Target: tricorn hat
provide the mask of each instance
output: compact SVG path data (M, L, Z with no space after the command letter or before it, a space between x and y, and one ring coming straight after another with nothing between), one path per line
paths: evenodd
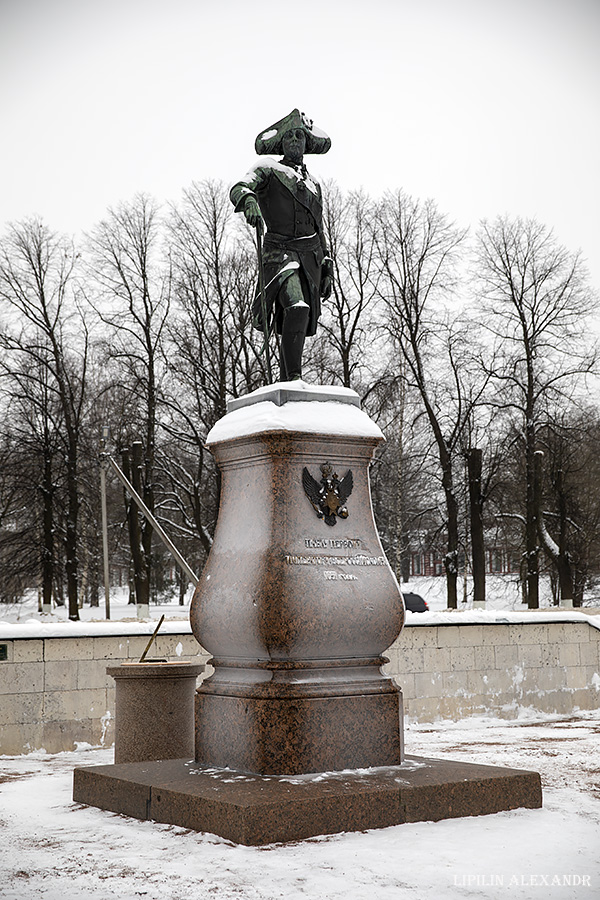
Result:
M305 154L324 154L331 148L331 139L322 131L314 126L312 120L296 108L291 113L260 133L255 140L255 149L258 155L283 154L282 143L283 136L290 130L301 128L306 136Z

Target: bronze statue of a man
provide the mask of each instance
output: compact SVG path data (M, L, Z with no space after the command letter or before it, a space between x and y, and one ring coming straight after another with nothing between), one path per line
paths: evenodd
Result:
M288 381L302 378L302 355L305 337L314 335L321 308L320 299L327 299L331 292L332 265L323 232L321 188L308 172L302 158L306 153L326 153L332 144L330 138L314 126L311 120L295 108L290 114L259 134L254 144L258 155L277 154L283 157L280 161L267 158L256 163L244 178L232 187L230 197L237 212L243 212L249 224L254 227L263 219L266 225L263 249L264 298L258 288L253 309L254 326L263 330L274 315L275 326L281 338L280 381Z

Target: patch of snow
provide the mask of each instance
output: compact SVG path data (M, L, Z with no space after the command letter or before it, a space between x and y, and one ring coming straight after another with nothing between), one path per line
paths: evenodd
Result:
M321 129L314 125L312 125L312 132L315 137L326 139L329 137L328 134Z
M259 399L262 396L271 392L274 387L287 387L296 391L303 392L307 392L311 394L321 394L325 396L332 396L343 398L351 398L354 400L358 398L357 392L353 389L338 385L311 384L300 379L288 382L279 382L274 385L266 385L255 390L248 396Z
M218 421L208 434L206 444L211 445L227 440L245 437L264 432L302 432L314 435L327 435L383 439L383 434L377 425L359 408L350 404L333 400L326 400L314 403L290 401L279 406L271 401L257 402L234 410ZM307 390L318 390L321 386L307 386ZM301 388L299 382L291 382L292 386Z
M591 616L575 611L571 612L567 610L548 611L542 610L525 610L521 612L509 611L500 611L492 609L465 609L451 610L447 609L422 613L416 613L407 610L405 625L411 626L463 625L474 624L539 624L561 622L583 622L595 628L600 630L600 622L597 616Z
M292 181L303 182L310 191L318 196L319 194L319 185L307 171L305 176L296 169L270 157L261 157L250 169L242 179L242 183L252 185L256 176L257 170L261 168L276 170Z
M100 744L103 748L105 745L107 732L113 717L110 710L107 710L105 714L101 718L102 727L102 731L100 740Z
M137 619L135 605L128 604L128 588L111 587L111 620L104 619L104 607L83 606L79 611L81 622L68 621L68 607L54 607L50 615L38 612L37 592L29 590L20 602L0 605L0 639L54 637L105 636L116 635L123 636L121 648L126 646L127 637L137 635L150 636L160 616L164 613L166 618L161 627L160 634L190 634L189 607L193 593L192 586L188 590L184 607L179 604L177 595L169 602L152 605L149 610L149 619L144 622ZM445 577L420 576L402 584L401 589L422 595L429 604L430 613L406 613L406 627L446 624L496 624L502 621L514 623L573 622L585 622L600 629L600 616L577 610L559 609L551 606L550 581L545 577L540 579L542 609L529 611L521 602L518 585L514 576L488 576L486 609L473 609L470 601L466 604L461 603L459 610L447 610ZM284 388L309 391L327 390L323 386L297 382L281 383ZM340 392L357 396L350 389L336 388ZM270 385L260 391L269 390Z
M124 635L122 636L149 635L153 633L155 626L155 622L151 620L144 622L136 622L119 620L67 622L46 623L37 619L31 619L24 623L10 623L0 620L0 639L23 638L77 637ZM164 620L160 630L160 634L172 634L191 633L191 628L189 620Z

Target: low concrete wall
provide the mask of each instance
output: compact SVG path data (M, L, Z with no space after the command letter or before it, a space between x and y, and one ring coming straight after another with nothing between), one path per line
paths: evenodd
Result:
M42 748L51 753L74 749L78 742L109 746L114 743L115 682L106 672L107 665L140 658L154 628L150 624L148 634L62 637L4 639L0 628L0 649L6 645L6 661L0 660L0 754L19 754ZM184 624L179 632L157 637L151 656L205 662L208 658Z
M385 668L403 689L406 715L420 721L432 721L438 718L460 719L465 716L485 713L500 717L515 718L523 707L546 713L568 714L576 709L600 709L600 631L595 622L580 614L575 621L540 621L540 615L530 613L531 621L498 622L492 620L480 623L476 621L458 625L444 623L405 628L399 639L388 652L391 661Z
M567 714L576 709L600 709L600 629L582 614L539 615L535 613L503 616L483 612L471 615L460 613L412 615L398 641L387 651L391 661L385 668L403 688L407 716L423 721L485 713L512 718L524 707L543 712ZM0 626L0 631L0 680L0 754L18 754L41 748L52 753L73 749L77 742L110 746L114 741L115 688L113 679L106 675L106 665L140 657L153 626L135 625L136 634L85 635L66 637L70 626ZM186 623L164 623L170 633L159 636L151 655L205 663L208 657L193 638ZM119 630L117 621L109 629Z

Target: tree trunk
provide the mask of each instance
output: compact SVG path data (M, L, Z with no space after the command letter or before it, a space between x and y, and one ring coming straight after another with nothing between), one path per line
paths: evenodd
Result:
M475 605L485 605L485 549L482 510L483 504L481 490L482 453L480 449L473 448L468 451L467 460L469 487L470 520L472 565L474 592L473 600Z
M561 605L566 606L574 606L574 593L572 571L571 563L568 552L561 551L556 560L557 571L558 571Z
M138 606L148 606L150 597L149 582L147 562L143 547L139 515L135 501L125 493L125 502L129 529L130 545L133 563L134 581L136 602ZM135 475L135 465L132 466L130 450L123 450L121 454L124 474L138 492L141 479L139 471L136 480Z
M574 577L574 589L573 606L576 608L581 608L588 574L588 564L580 560L573 573Z
M100 561L95 547L91 562L90 587L90 607L99 607L100 603L100 571L99 569Z
M150 445L146 452L145 460L142 441L133 442L131 450L132 458L131 480L134 488L151 512L154 513L153 465L154 457L152 448L154 443L154 427L153 422L148 424L149 443ZM153 528L148 520L137 512L138 521L140 526L141 544L145 566L148 589L147 594L148 600L144 601L138 600L138 605L149 604L153 576L152 543Z
M400 380L398 403L398 425L397 429L398 437L397 464L396 507L395 536L395 574L399 582L409 580L402 577L405 571L402 549L403 545L404 523L403 497L404 449L404 423L405 401L405 381L403 376Z
M574 590L573 577L570 555L565 545L567 529L565 504L559 501L560 529L560 536L558 544L552 539L546 527L542 509L542 477L543 451L536 451L534 459L535 467L534 474L535 496L539 537L543 547L555 566L558 574L560 605L573 607ZM556 486L560 494L562 488L561 481L562 472L559 472Z
M559 522L559 556L557 563L562 605L569 606L574 606L574 581L570 554L568 548L568 513L564 482L564 473L562 469L558 469L555 484L558 496Z
M46 447L44 453L44 463L42 489L43 507L43 536L42 559L42 610L47 611L51 610L54 578L54 516L53 503L54 487L52 477L52 456Z
M133 571L133 566L131 565L128 572L128 605L136 605L135 577ZM126 507L128 500L126 494L125 499Z
M448 535L447 552L444 558L444 564L446 573L447 587L447 600L449 609L456 609L458 606L457 583L458 573L458 506L455 495L451 492L446 494L446 503L448 518L447 526L448 530Z
M65 607L64 588L64 583L60 567L54 567L54 599L57 607Z
M185 603L185 597L187 589L188 584L188 580L186 576L182 570L178 567L177 571L177 575L179 592L179 605L184 607Z
M446 574L447 592L447 604L449 609L458 609L457 587L459 534L458 523L458 504L454 490L452 466L450 455L444 446L440 450L443 471L442 482L445 496L447 516L447 551L444 558L444 565Z
M536 484L535 449L535 431L532 422L532 414L528 414L526 429L526 475L527 479L526 494L526 533L525 537L526 549L526 587L528 609L539 609L539 556L538 533L538 502L536 496L536 491L542 489Z
M78 621L79 617L77 541L77 524L79 500L77 485L77 467L76 460L70 451L67 463L67 479L68 507L65 540L65 551L66 555L65 568L67 579L67 591L69 611L69 620Z

